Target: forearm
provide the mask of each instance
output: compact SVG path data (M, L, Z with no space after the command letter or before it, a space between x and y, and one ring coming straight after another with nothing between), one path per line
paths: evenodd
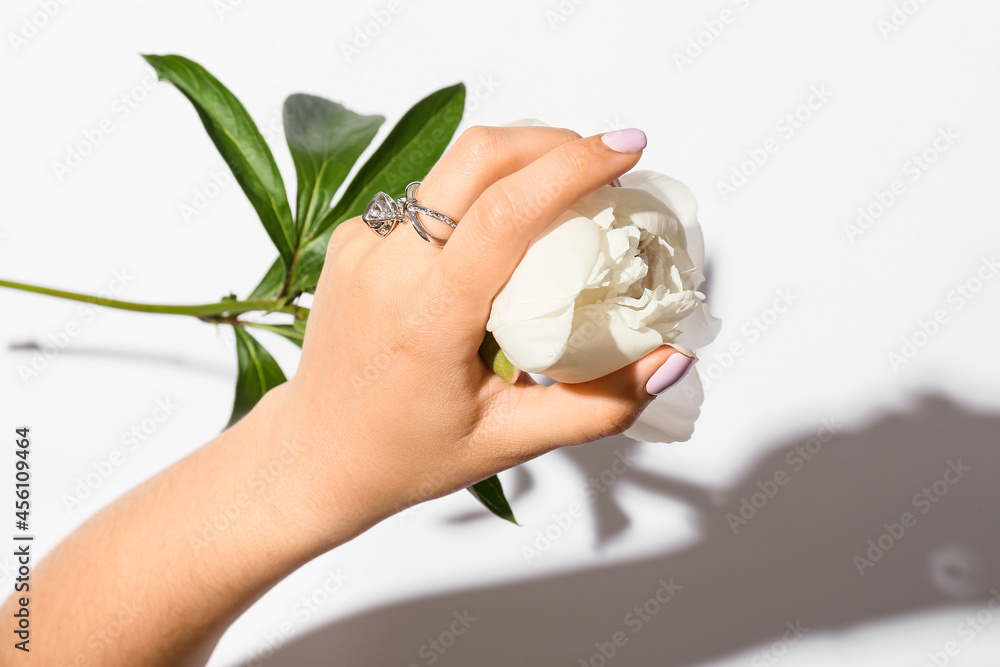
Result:
M40 620L30 645L32 657L47 664L84 665L160 665L203 664L224 629L260 595L306 561L350 537L351 527L324 526L316 521L306 479L318 469L305 447L279 430L275 412L281 408L278 395L273 391L245 419L195 452L126 494L90 519L46 557L33 574L29 595ZM0 664L15 664L20 652L11 641L2 642ZM16 602L12 597L3 606L0 617L10 620Z

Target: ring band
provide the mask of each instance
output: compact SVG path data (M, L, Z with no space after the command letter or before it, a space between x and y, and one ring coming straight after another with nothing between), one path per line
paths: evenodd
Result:
M379 236L384 237L394 229L396 225L408 219L415 230L422 239L439 247L444 245L447 240L430 234L421 222L418 214L423 214L445 223L453 229L457 226L456 222L439 211L425 207L417 202L416 193L421 181L415 181L408 184L403 197L395 200L384 192L378 192L369 203L362 215L362 220Z

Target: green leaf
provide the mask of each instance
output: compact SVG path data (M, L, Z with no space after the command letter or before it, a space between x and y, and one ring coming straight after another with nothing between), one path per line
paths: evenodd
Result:
M346 178L352 167L370 143L385 119L381 115L364 116L351 111L340 104L313 95L295 94L286 99L283 112L285 135L296 169L298 183L296 213L296 222L300 239L308 239L320 218L326 213L333 197Z
M249 296L248 299L272 299L277 298L280 294L285 282L286 274L285 265L281 257L278 257L269 269L261 281Z
M296 246L295 227L283 182L273 156L261 133L242 104L225 86L199 64L179 55L142 55L155 70L159 78L176 86L193 104L208 134L258 214L266 231L282 257L289 264Z
M381 190L393 196L401 196L408 182L423 179L444 152L460 122L464 111L466 90L462 82L430 94L407 111L384 141L360 169L341 198L320 223L317 233L321 233L342 221L361 214L371 199Z
M460 83L432 93L412 107L393 128L385 140L359 170L339 200L318 223L314 238L301 250L293 270L291 284L292 292L314 292L323 265L330 236L340 222L361 214L374 195L383 190L393 196L401 196L407 184L424 178L441 156L453 137L464 111L465 85Z
M348 186L340 200L316 224L311 237L299 250L292 272L289 293L314 292L325 261L326 251L332 231L342 221L359 215L378 191L401 194L409 182L423 179L440 157L451 140L464 112L465 84L459 84L436 91L413 106L396 125L385 140L362 167ZM268 274L254 293L262 289L267 296L277 296L265 291L274 287L273 279L269 281L270 272L278 270L273 265Z
M316 238L306 244L300 252L296 264L293 268L290 289L292 293L301 292L314 293L318 284L320 275L325 262L327 248L334 228L330 228Z
M505 496L499 478L495 475L468 488L470 492L474 496L495 515L512 523L519 525Z
M283 372L271 355L243 327L234 325L238 365L238 372L233 411L227 428L234 424L252 409L268 390L285 382L286 378Z
M301 348L304 341L304 331L291 324L282 324L278 325L266 324L254 324L253 328L272 332L285 338Z
M507 382L512 383L516 381L521 371L508 360L491 332L487 332L479 349L479 355L486 365L497 375Z

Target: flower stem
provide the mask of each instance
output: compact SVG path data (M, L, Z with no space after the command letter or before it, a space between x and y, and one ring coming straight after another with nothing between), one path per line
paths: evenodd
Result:
M0 287L2 287L123 310L138 312L180 315L186 315L208 320L232 317L246 312L259 311L294 313L298 307L294 304L272 299L260 299L240 301L234 300L224 300L216 303L185 305L146 304L112 299L68 291L49 288L12 281L0 280Z

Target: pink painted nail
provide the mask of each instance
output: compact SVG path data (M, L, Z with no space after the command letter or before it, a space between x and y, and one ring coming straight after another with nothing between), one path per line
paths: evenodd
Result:
M622 187L622 184L620 178L616 178L609 184L613 187Z
M645 389L648 394L656 396L661 394L680 381L692 367L695 360L679 352L670 356L656 371L647 382Z
M630 129L615 130L602 135L602 140L604 144L614 151L622 153L631 153L643 150L647 144L647 138L644 132L635 128L629 128Z

